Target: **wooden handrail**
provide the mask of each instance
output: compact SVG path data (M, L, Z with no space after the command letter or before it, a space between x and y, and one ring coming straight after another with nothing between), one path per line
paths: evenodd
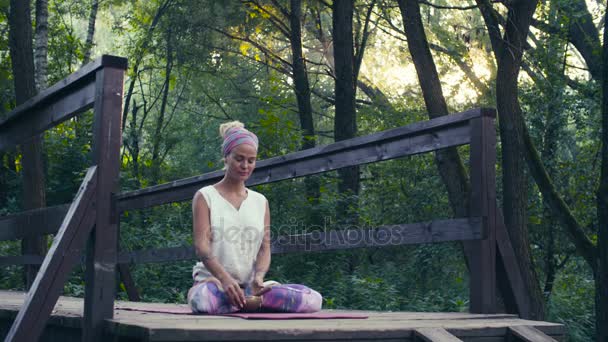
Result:
M103 68L114 68L126 71L127 65L127 59L108 55L103 56L89 63L67 77L53 85L9 112L5 118L0 121L0 151L12 148L28 139L53 127L83 111L91 108L95 99L95 83L97 71Z
M253 174L247 183L248 186L257 185L333 170L343 167L356 165L432 151L442 148L464 144L470 142L469 121L484 116L494 117L495 111L491 109L473 109L464 112L404 126L372 134L264 160L259 161ZM215 183L223 177L223 171L219 170L204 174L138 190L119 193L116 197L119 212L191 199L196 190L206 185ZM54 233L69 204L28 211L0 218L0 241L35 235ZM23 230L23 224L28 224L31 228ZM347 157L337 158L347 153Z
M247 183L248 186L257 185L329 171L349 166L358 165L401 157L469 143L470 139L469 120L485 116L495 117L495 109L479 108L459 113L414 123L409 125L346 140L256 162L256 168ZM137 209L191 199L196 190L203 186L217 182L224 176L222 170L212 172L134 191L124 192L117 195L119 211ZM458 134L445 133L453 130Z

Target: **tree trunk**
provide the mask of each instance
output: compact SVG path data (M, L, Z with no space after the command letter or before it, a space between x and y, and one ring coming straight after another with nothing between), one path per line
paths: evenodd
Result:
M96 20L99 4L99 0L92 0L91 9L89 17L87 36L84 49L83 65L87 64L90 60L92 52L93 44L95 29Z
M429 117L433 118L449 114L439 78L424 30L418 2L414 0L398 0L399 5L409 50L416 68L419 81L423 94ZM469 212L468 203L470 184L460 157L454 147L436 152L435 157L438 170L443 182L446 186L451 207L456 217L467 217ZM506 282L499 278L497 282L500 292L504 297L511 292ZM472 257L472 249L470 244L463 243L463 251L468 266ZM511 298L505 298L507 309L517 310ZM499 270L503 265L497 259ZM501 277L502 273L498 272L496 277Z
M557 191L545 168L540 156L529 134L525 125L521 125L521 134L525 147L525 156L530 172L534 179L547 204L549 205L553 214L560 222L566 231L576 248L578 254L582 256L589 265L595 274L597 271L597 253L596 248L589 238L585 233L567 205ZM476 0L488 28L490 38L496 59L500 60L502 48L502 41L498 27L498 20L488 0ZM523 123L522 112L514 112L513 114L519 121Z
M556 156L559 138L567 125L562 109L563 93L566 86L565 81L566 47L563 46L563 39L558 34L547 37L546 48L540 46L536 49L544 49L543 54L549 57L545 58L546 81L537 81L548 102L545 117L545 123L543 140L542 159L546 166L548 175L554 179L558 175L556 166L557 160ZM552 292L554 283L557 273L556 231L559 227L559 223L553 217L547 201L543 200L544 204L542 226L546 235L544 252L545 256L545 282L543 292L547 302ZM550 2L548 19L551 25L558 25L560 18L557 2Z
M41 91L47 88L47 62L48 40L48 0L36 0L36 17L35 40L35 64L36 86L36 90Z
M478 77L474 72L472 68L469 64L469 58L453 50L434 44L429 44L429 47L433 50L447 54L460 68L480 94L484 95L489 93L490 89L488 85Z
M151 165L151 184L154 185L158 183L160 179L160 170L162 161L160 155L161 143L163 139L162 135L164 127L164 123L170 86L170 82L173 65L173 59L172 32L169 28L167 32L166 49L166 55L165 78L160 110L157 119L155 133L152 138L153 142Z
M530 251L526 209L527 203L526 175L524 171L524 148L523 133L525 129L518 97L518 86L517 81L523 54L523 49L527 36L532 16L535 10L537 1L518 1L510 3L504 38L497 44L493 43L498 66L496 86L497 100L497 108L500 120L500 132L502 144L503 176L503 208L505 220L505 224L508 228L511 241L518 259L523 279L531 299L530 308L531 319L543 320L545 313L544 301ZM490 31L497 26L486 22Z
M169 7L171 3L171 0L165 0L158 8L150 26L147 31L142 43L141 48L137 50L130 83L127 92L126 92L122 118L122 129L124 132L129 112L129 107L134 90L135 84L138 77L139 67L144 57L149 44L152 39L152 35L162 16Z
M0 153L0 207L7 208L9 196L13 194L10 184L11 184L11 180L15 178L16 173L15 156L15 150L11 150Z
M599 260L595 283L596 287L596 329L597 341L608 341L608 30L605 24L604 29L602 59L603 64L602 75L602 114L601 153L601 169L599 186L597 192L597 212L599 225L598 232L598 242L597 244ZM608 20L608 10L605 14L604 20Z
M35 81L35 74L32 41L32 27L29 1L11 0L9 18L9 41L16 100L17 105L21 104L36 94ZM40 136L35 136L22 146L23 192L23 210L45 207L45 195L44 174L42 160L42 142ZM22 254L28 254L45 255L46 249L46 243L43 236L22 240ZM38 265L27 265L24 270L25 286L29 289L39 269Z
M335 0L332 5L333 13L332 19L333 23L332 29L333 35L335 75L335 111L334 132L335 142L355 137L357 130L355 100L354 58L353 43L353 9L354 5L352 0ZM339 200L337 207L337 215L339 222L348 225L356 225L358 220L356 196L359 190L359 166L338 169L338 190L341 196L349 200Z
M587 7L585 0L575 0L571 1L563 2L563 6L562 11L569 14L569 32L570 40L580 53L586 63L592 77L599 82L602 78L602 66L601 49L599 33L594 23L593 18Z
M141 186L141 175L139 161L140 149L139 145L140 135L141 137L140 131L137 126L137 116L138 112L141 107L137 105L136 101L134 99L133 104L132 113L130 117L129 131L125 140L124 146L128 151L130 155L131 159L132 172L132 176L135 180L134 188L139 189Z
M429 117L434 118L448 114L448 110L435 64L425 35L418 2L414 0L398 0L400 10L408 43L408 47L415 66ZM469 182L462 162L455 148L450 148L435 152L435 159L441 178L447 189L450 205L457 217L466 217L468 213L468 202Z
M289 18L290 24L290 39L292 54L292 71L294 83L294 89L299 111L298 111L302 133L301 150L312 148L316 146L316 139L312 112L311 97L311 92L309 84L307 69L303 55L302 47L301 24L301 0L291 0L291 9ZM319 226L323 223L315 207L319 204L320 190L320 186L317 178L313 176L305 178L305 195L309 203L308 210L311 224Z

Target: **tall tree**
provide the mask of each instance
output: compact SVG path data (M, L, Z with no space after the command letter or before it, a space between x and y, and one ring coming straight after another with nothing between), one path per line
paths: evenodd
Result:
M48 40L48 0L36 0L36 6L35 13L36 17L35 36L35 67L36 89L39 91L44 90L47 86L47 68L48 60L47 62Z
M608 29L606 25L604 27L602 57L602 118L601 141L601 169L599 186L597 190L597 213L599 225L598 232L598 254L599 258L598 269L595 279L596 299L596 332L598 341L608 341ZM604 24L608 19L608 8L604 17Z
M311 90L308 73L307 62L303 52L302 21L302 0L291 0L289 6L284 6L278 1L271 1L272 6L265 5L262 1L254 0L242 0L243 3L254 11L260 13L262 18L272 26L278 33L289 41L291 53L291 62L281 57L276 49L271 47L272 43L265 45L261 42L254 40L250 35L238 36L231 35L226 32L221 32L233 39L250 43L260 50L267 58L257 60L267 66L275 63L281 66L278 70L292 78L294 93L298 109L297 111L301 130L301 137L300 150L315 148L317 141L314 124L313 109L311 99ZM305 188L305 196L309 203L307 216L310 224L318 226L323 223L316 207L319 203L320 195L320 185L318 179L314 176L305 178L304 182Z
M560 32L546 36L546 45L537 47L542 55L541 60L544 66L546 76L543 80L539 79L535 81L547 99L547 105L545 114L543 140L541 155L549 175L552 179L556 179L557 173L557 154L559 138L564 133L564 129L567 125L562 103L564 90L566 85L565 80L566 53L567 47ZM545 238L543 242L545 282L543 292L546 298L550 297L558 270L556 246L557 242L556 235L560 223L552 216L548 203L544 204L542 225ZM548 3L548 20L551 25L557 26L562 15L555 0Z
M353 18L354 4L353 0L335 0L332 5L332 30L334 54L335 78L335 108L334 131L335 142L355 137L357 131L355 99L356 93L353 35ZM339 169L338 192L346 196L357 195L359 191L359 166ZM356 210L348 210L356 208L356 201L339 201L337 209L338 219L347 224L357 224Z
M298 114L302 131L301 150L308 149L316 146L316 137L315 133L311 100L311 93L306 63L303 53L302 46L302 32L301 28L302 6L301 0L291 0L290 4L289 21L290 42L292 55L292 74L294 82L294 90L298 106ZM314 177L307 177L305 181L306 196L312 206L316 206L319 202L320 192L320 186L318 180ZM310 210L311 223L318 225L322 224L320 217L318 217L316 210Z
M605 196L606 191L599 191L597 196L599 229L597 247L589 238L562 197L557 191L523 122L521 110L512 114L515 120L525 147L524 151L529 170L552 213L561 223L576 248L577 253L583 257L592 270L594 275L596 288L596 328L598 340L606 340L608 297L606 292L608 276L606 264L602 257L606 255L608 246L606 242L605 223L600 206L607 202L600 197ZM602 58L600 43L598 34L584 0L576 0L572 2L558 2L563 12L568 14L569 22L568 31L569 40L580 52L587 65L592 78L599 82L603 82ZM489 30L491 42L495 53L502 50L498 24L500 17L487 1L476 0ZM535 25L550 33L556 33L559 29L539 21L534 21ZM604 190L605 181L602 173L599 190Z
M29 1L11 0L9 16L9 42L16 101L17 105L22 104L36 94L34 60L33 56L31 10ZM23 209L28 210L46 206L44 175L42 160L42 142L40 136L35 136L22 145L23 197ZM22 254L44 255L46 250L46 240L42 236L22 240ZM27 265L24 271L25 284L28 289L33 282L40 266L32 265Z
M99 0L92 0L88 23L87 36L84 49L83 65L88 63L90 61L93 47L93 43L95 31L95 27L97 14L99 6Z
M421 18L419 5L416 0L398 0L398 2L410 53L415 66L429 117L434 118L448 114L448 109L443 92L433 57L431 54ZM461 217L467 216L468 210L468 200L469 182L462 162L455 148L436 151L435 158L440 175L447 189L450 204L456 216Z
M407 38L408 47L414 63L429 116L433 118L449 114L437 71L424 30L418 2L414 0L398 0L400 10L404 25L404 32ZM456 216L468 216L468 195L470 184L459 155L455 147L435 152L435 158L437 167L443 182L446 186L451 207ZM503 282L497 282L503 296L509 293L508 286ZM469 244L464 244L464 250L467 263L472 256ZM538 302L542 303L541 297Z
M503 208L505 223L522 272L522 276L531 299L530 307L532 319L543 319L545 314L544 301L530 251L529 233L527 227L527 180L524 170L525 158L524 160L525 147L523 133L525 129L518 97L518 76L531 20L536 8L537 0L527 1L521 0L508 3L508 15L504 34L501 38L496 14L488 0L477 0L491 38L491 42L498 67L496 83L497 107L500 123L499 127L502 145L503 185Z
M144 59L147 55L149 46L153 40L153 34L162 17L169 9L173 4L173 0L165 0L159 4L153 19L144 36L140 42L139 42L134 54L135 54L133 66L130 75L130 80L128 88L126 92L122 118L122 129L124 132L129 112L131 99L134 92L135 86L138 76L139 70Z
M152 138L151 175L151 181L152 185L157 184L160 180L160 170L163 159L161 156L161 145L164 139L163 133L166 123L167 106L169 97L169 93L171 85L171 80L174 63L173 33L171 28L169 27L166 32L166 57L164 85L163 87L160 107L158 115L156 119L156 125L154 134Z

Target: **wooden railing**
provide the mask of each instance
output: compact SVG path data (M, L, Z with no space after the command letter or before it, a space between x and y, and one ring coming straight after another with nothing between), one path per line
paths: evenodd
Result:
M8 334L5 341L36 341L40 336L70 272L86 248L85 301L83 327L83 341L101 340L104 320L113 317L115 290L115 271L117 255L117 216L112 197L118 190L119 161L121 137L121 125L124 73L127 67L127 59L106 55L89 64L31 99L11 112L0 124L0 150L10 149L88 109L94 108L93 141L93 165L89 169L74 201L69 206L34 210L40 220L29 221L33 212L16 215L3 221L0 236L11 239L43 234L56 233L52 246L42 261L42 265ZM32 257L24 256L29 262L34 261Z
M470 311L477 313L496 313L497 246L501 276L506 282L500 284L507 307L511 302L513 310L525 316L527 308L527 298L506 230L496 206L495 179L495 111L491 109L475 109L281 156L259 161L246 185L251 186L316 174L350 166L359 165L423 153L466 144L470 145L470 217L418 223L408 223L364 229L334 230L294 236L277 236L272 241L272 253L317 251L450 241L464 241L470 273ZM126 60L105 56L52 88L53 93L42 94L15 110L9 118L0 124L0 148L10 147L64 120L95 103L96 126L107 125L96 132L107 132L108 127L115 129L108 135L95 134L96 150L111 151L111 161L103 162L97 153L96 214L95 231L102 234L94 234L87 262L84 339L99 335L100 320L112 317L115 269L117 264L123 278L130 276L121 265L196 259L193 247L187 246L149 250L116 252L117 231L121 212L192 199L194 193L203 186L217 183L223 176L223 171L217 171L139 190L112 194L118 173L121 102L113 95L122 95L122 76ZM64 228L76 201L71 204L29 211L0 219L0 240L14 239L59 232ZM30 255L0 257L0 265L46 263L50 253L45 259ZM31 120L36 128L21 134L9 132L7 128L28 126ZM136 296L131 290L130 297Z

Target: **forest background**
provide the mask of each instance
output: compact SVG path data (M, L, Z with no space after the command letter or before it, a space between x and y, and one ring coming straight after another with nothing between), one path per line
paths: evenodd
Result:
M221 169L219 123L240 120L260 137L259 160L478 107L498 108L497 186L499 202L532 302L531 318L565 323L572 341L608 340L608 131L608 58L605 28L606 3L595 0L496 1L390 0L261 0L223 1L201 0L34 0L1 0L0 5L0 119L19 104L103 53L129 58L124 97L121 191L133 190ZM371 227L466 215L468 149L458 148L255 187L270 200L273 234L295 233L357 225ZM385 247L327 253L274 256L268 279L307 284L323 293L325 308L426 311L466 311L468 307L468 275L460 244ZM69 120L17 149L0 153L0 215L71 202L90 161L92 113ZM185 202L124 213L121 219L120 249L131 250L191 245L191 203ZM129 266L143 301L183 302L191 281L193 261ZM0 288L22 290L30 283L36 267L10 266L0 270ZM52 240L48 237L38 240L0 242L0 256L44 252ZM84 295L83 270L79 265L64 288L65 295ZM121 282L118 297L127 298ZM39 181L23 184L30 176Z

